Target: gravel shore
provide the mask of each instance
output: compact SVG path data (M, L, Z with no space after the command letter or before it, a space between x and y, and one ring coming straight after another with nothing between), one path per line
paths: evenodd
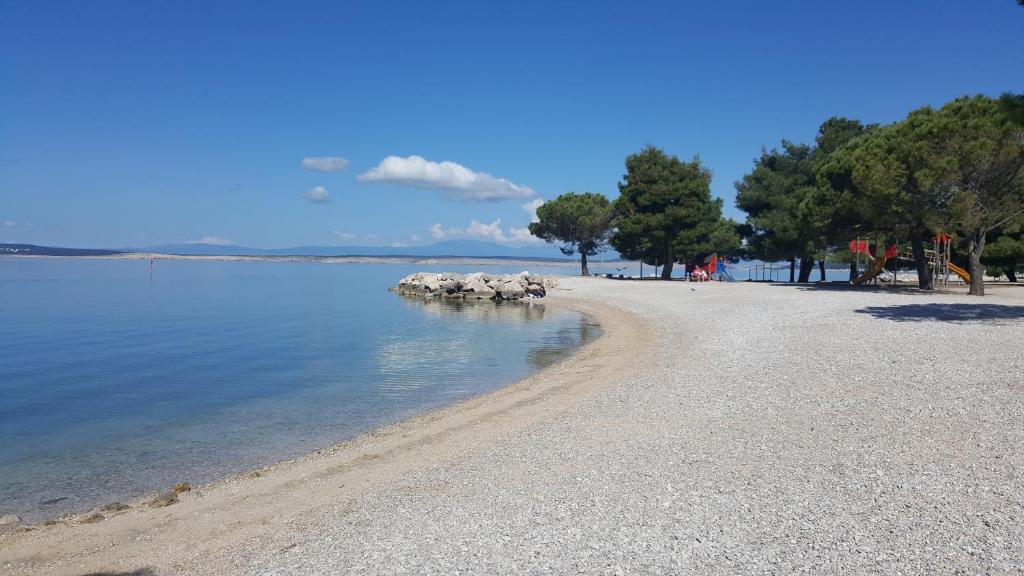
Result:
M162 511L134 512L93 525L53 527L0 539L0 572L77 574L103 569L119 572L144 568L163 574L1015 574L1024 573L1024 287L998 287L982 300L959 295L782 285L642 282L565 278L549 297L594 313L606 327L606 336L571 359L509 389L395 428L311 460L283 466L277 484L271 469L255 488L240 480L205 489ZM239 493L264 494L254 503Z

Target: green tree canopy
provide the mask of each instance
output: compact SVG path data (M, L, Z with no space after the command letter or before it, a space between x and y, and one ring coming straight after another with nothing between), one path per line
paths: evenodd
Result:
M820 126L815 139L815 157L819 163L824 162L830 155L844 147L854 140L876 129L879 125L873 124L866 125L859 121L842 117L831 117Z
M835 211L832 225L854 226L860 235L876 235L910 239L921 288L931 288L932 271L927 267L924 244L935 232L951 232L966 242L972 275L971 294L984 294L982 257L988 233L1012 225L1024 215L1021 181L1024 177L1024 97L1009 95L996 99L983 96L959 98L937 110L925 106L910 113L905 120L871 131L836 151L818 170L819 185L830 192Z
M612 205L606 196L596 193L584 193L580 194L569 192L543 204L537 210L538 222L530 223L529 228L530 233L550 243L560 243L559 249L568 256L579 252L581 259L581 275L589 276L587 258L597 254L606 248L612 220Z
M814 192L814 166L813 151L810 146L783 141L781 149L763 150L761 156L755 162L753 170L736 183L736 206L748 214L747 222L750 228L748 246L751 256L766 260L787 259L794 263L797 257L808 263L814 254L812 225L805 204Z
M715 243L728 242L727 229L721 227L722 200L712 198L710 191L711 173L696 156L691 162L685 162L651 145L626 158L626 174L619 185L620 197L615 201L616 230L610 242L624 257L662 266L662 278L670 279L674 263L682 256L694 257L713 248Z
M924 243L940 228L941 214L940 207L944 202L944 179L948 171L948 163L944 164L938 151L939 127L935 110L925 106L910 113L904 121L869 130L837 151L818 169L819 186L831 190L836 213L832 227L851 236L875 238L880 242L901 242L909 238L914 257L920 288L932 288L932 272L927 266Z
M858 121L834 116L820 126L814 147L784 140L780 148L762 151L761 156L755 161L753 170L736 183L738 208L748 213L747 226L748 249L751 256L767 260L789 259L791 263L791 280L793 280L796 259L800 260L799 282L808 282L815 258L824 266L823 260L831 246L842 243L847 229L855 226L855 218L843 216L838 192L830 186L819 186L818 171L832 156L851 142L874 128Z
M1024 223L1005 228L993 238L989 238L985 250L983 261L994 273L1004 273L1010 282L1017 282L1017 271L1024 263Z
M1024 108L1024 96L1006 95L999 99L981 96L959 98L944 106L937 115L940 128L939 156L937 162L945 166L948 195L948 227L967 242L971 277L970 294L984 295L984 267L982 260L989 232L1018 225L1024 214L1024 124L1020 121Z
M970 261L972 294L984 294L982 259L989 233L999 233L1000 245L990 260L1014 267L1016 248L1015 231L1024 217L1024 95L1005 95L997 99L981 96L959 98L936 110L927 106L911 112L903 121L880 127L835 117L822 124L814 147L783 141L782 148L762 152L752 171L737 183L737 206L748 213L746 234L751 255L767 259L801 258L801 281L806 280L806 260L843 244L846 238L874 238L878 244L910 240L921 288L931 288L933 273L926 258L925 243L936 232L951 232L966 244Z
M692 241L677 242L677 254L690 254L694 260L702 260L702 256L716 254L724 258L737 258L743 255L741 232L742 226L733 220L720 218L710 229L706 236L694 237Z

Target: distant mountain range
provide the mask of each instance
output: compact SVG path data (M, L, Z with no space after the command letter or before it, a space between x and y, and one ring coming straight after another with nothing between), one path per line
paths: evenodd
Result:
M275 249L263 249L232 245L208 244L195 243L101 250L36 246L28 244L0 244L0 254L71 256L97 256L136 252L154 253L174 255L247 256L360 256L383 257L387 256L404 257L472 257L573 260L560 252L555 246L547 244L535 246L513 247L488 242L464 240L452 240L428 245L401 247L363 246L303 246ZM612 250L603 255L606 260L617 260L619 255Z

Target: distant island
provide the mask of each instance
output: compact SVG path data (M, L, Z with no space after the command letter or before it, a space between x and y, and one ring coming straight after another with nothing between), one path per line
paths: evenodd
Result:
M37 256L111 256L120 254L124 252L114 250L69 248L40 246L29 244L0 244L0 255Z
M339 261L420 261L424 259L441 260L444 264L460 259L482 260L547 262L554 264L572 264L576 259L566 257L553 247L548 245L533 247L511 247L488 242L472 241L445 241L429 245L402 247L372 246L301 246L288 248L266 249L229 245L196 243L133 248L99 249L70 248L27 244L0 244L0 256L112 257L134 258L147 257L160 257L209 259L264 259L287 260L305 259ZM619 261L619 255L610 250L605 256L604 261Z

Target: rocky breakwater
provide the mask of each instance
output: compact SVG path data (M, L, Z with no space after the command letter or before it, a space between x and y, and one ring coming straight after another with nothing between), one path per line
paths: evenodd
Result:
M547 291L554 286L554 281L550 278L524 272L517 274L499 274L473 273L464 275L452 273L416 273L405 277L390 290L405 295L448 298L504 300L513 300L544 297Z

